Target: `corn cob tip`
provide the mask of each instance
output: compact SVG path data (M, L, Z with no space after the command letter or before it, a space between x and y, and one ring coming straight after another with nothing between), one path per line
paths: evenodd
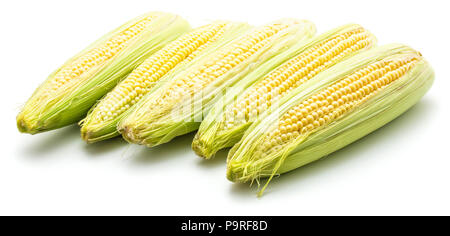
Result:
M80 130L81 137L86 143L90 144L96 142L94 138L98 136L94 134L94 132L87 130L83 125Z
M137 140L134 137L132 130L133 129L128 126L124 125L120 125L122 126L118 126L118 131L126 141L130 143L133 143Z
M155 142L154 144L150 139L150 137L146 136L146 127L141 124L138 124L139 120L129 119L133 117L125 117L125 119L121 120L117 126L117 128L116 126L118 132L127 142L135 144L147 146L147 147L151 147L155 146Z
M206 159L210 159L213 157L214 157L215 152L209 149L208 150L208 145L207 145L200 139L196 137L195 137L192 143L192 149L198 156L203 158Z
M137 131L130 125L119 125L117 129L118 131L127 142L136 144L141 145L143 145L144 144Z
M32 120L28 117L26 117L22 112L17 116L16 121L18 130L22 133L35 134L48 130L45 124L41 124L37 122Z
M229 181L236 183L245 183L250 182L251 186L255 181L258 185L258 189L257 197L261 197L272 180L277 174L273 172L272 173L265 171L260 171L269 163L265 162L249 162L231 159L227 159L227 171L226 176ZM265 178L264 184L261 186L261 179Z
M227 179L232 182L238 182L240 174L236 173L235 173L233 168L230 168L230 164L231 165L230 163L228 166L227 164L226 175Z
M261 162L249 162L238 160L232 159L228 159L227 164L227 174L226 172L227 179L233 182L238 183L243 183L251 181L259 181L259 180L262 176L261 172L258 170L262 170Z
M191 148L198 156L208 160L208 159L212 159L218 151L224 148L232 146L233 145L227 145L228 143L218 139L216 134L213 132L211 132L212 128L211 130L207 130L207 132L201 132L204 130L199 130L195 136L192 142ZM209 121L205 121L200 125L200 129L203 129L202 125Z
M251 182L250 186L252 186L255 181L258 185L259 190L257 194L257 197L261 197L263 194L268 185L272 178L272 176L267 180L263 186L260 185L260 178L258 177L252 176L248 176L248 173L245 173L245 177L243 177L244 175L244 171L236 171L237 169L241 170L245 170L242 168L231 168L229 167L230 165L243 167L244 163L240 162L240 163L233 161L233 163L228 163L226 176L228 180L236 184L241 184L245 183L249 181Z
M33 128L31 127L29 123L25 121L25 119L19 115L17 118L16 123L17 121L17 127L20 132L25 133L32 133Z

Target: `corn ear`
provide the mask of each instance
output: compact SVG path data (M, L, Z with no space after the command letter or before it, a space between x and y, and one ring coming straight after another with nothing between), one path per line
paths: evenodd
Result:
M318 73L353 55L373 47L376 43L376 37L360 26L355 24L350 24L336 28L314 38L306 43L299 43L281 55L274 58L263 66L265 70L255 71L244 78L229 92L222 102L215 105L201 124L192 144L192 148L199 156L209 159L220 149L232 146L240 140L245 131L256 117L260 114L271 108L273 104L292 90L310 80L315 78Z
M397 117L419 101L431 86L434 79L434 72L426 60L417 51L402 45L392 44L367 51L340 63L318 75L318 79L304 84L282 99L278 108L257 119L246 132L241 141L232 148L227 159L227 176L231 181L240 182L250 182L266 177L270 177L260 193L261 195L273 176L287 172L319 159L353 142L375 130Z
M217 21L212 23L198 28L179 37L148 58L138 67L134 70L110 92L93 108L82 122L81 135L84 140L90 143L110 138L119 135L117 128L118 122L129 113L137 102L154 89L164 83L167 78L187 68L204 55L216 50L233 39L242 34L250 28L249 24L223 21Z
M17 126L19 131L33 134L58 128L77 122L84 116L92 105L149 56L171 41L190 29L189 24L179 16L167 13L157 12L150 12L128 22L104 36L66 62L49 76L36 90L17 116Z
M252 29L216 52L210 54L182 72L177 74L154 92L150 93L137 104L135 109L119 123L118 128L124 138L130 142L150 146L158 145L169 141L175 137L191 132L197 129L204 115L208 112L212 105L220 99L222 93L228 88L232 86L247 74L274 56L286 50L297 42L310 38L315 32L315 26L310 22L291 19L285 19L270 24Z

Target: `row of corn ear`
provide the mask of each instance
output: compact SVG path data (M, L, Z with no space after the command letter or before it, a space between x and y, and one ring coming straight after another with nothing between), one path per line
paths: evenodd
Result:
M431 86L434 78L433 69L418 52L404 45L394 44L376 47L376 37L361 26L353 24L341 26L315 37L315 27L311 22L292 19L283 19L258 27L238 22L218 21L193 29L181 17L167 13L153 12L136 18L108 34L75 56L54 72L34 93L16 118L19 131L33 134L80 122L82 139L90 143L121 135L127 141L152 147L169 141L178 136L198 130L191 147L198 155L207 159L212 158L220 149L232 147L227 159L227 178L236 182L251 182L273 177L312 162L353 142L397 117L417 102Z

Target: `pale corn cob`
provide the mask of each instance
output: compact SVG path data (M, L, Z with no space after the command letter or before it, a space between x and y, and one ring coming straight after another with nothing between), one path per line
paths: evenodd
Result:
M148 58L122 81L110 92L91 110L86 118L81 122L82 126L81 130L82 138L88 142L93 142L102 140L119 135L116 127L119 120L127 114L135 104L157 85L160 84L171 75L183 70L207 53L217 49L236 37L242 34L250 28L248 24L222 21L218 21L208 25L203 26L181 36Z
M376 40L372 34L360 26L352 24L334 29L312 39L309 43L300 45L292 48L290 53L285 58L285 63L263 76L257 72L249 74L236 85L236 92L231 91L227 96L228 100L222 103L217 103L201 124L192 144L193 149L200 157L210 158L220 149L231 146L238 142L253 120L260 114L271 108L274 103L290 91L312 79L319 73L350 56L375 46Z
M244 182L257 180L262 177L270 177L260 194L265 188L273 176L292 170L319 159L355 141L387 123L404 112L418 101L432 85L434 78L434 73L431 67L419 53L406 46L394 44L370 50L340 63L319 75L320 79L309 82L298 88L294 92L282 99L280 107L263 117L259 117L246 132L241 141L232 148L227 159L227 179L238 182Z
M204 58L194 65L170 79L165 85L150 93L137 104L135 109L119 123L118 128L126 140L130 142L150 146L158 145L169 141L175 137L196 130L205 113L209 110L213 103L220 99L221 93L238 81L250 71L256 68L277 54L287 49L295 43L309 38L314 34L315 29L312 23L305 21L299 21L291 19L284 19L268 25L256 28L236 39L226 46Z
M157 12L151 12L130 21L104 36L72 58L50 75L44 83L39 86L17 117L17 124L19 131L32 134L58 128L77 122L84 116L92 105L107 92L112 89L115 85L149 56L177 37L190 29L189 24L179 16L167 13Z

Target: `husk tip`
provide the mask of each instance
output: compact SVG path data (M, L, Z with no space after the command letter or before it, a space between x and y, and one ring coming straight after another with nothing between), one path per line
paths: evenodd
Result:
M91 144L96 142L96 139L97 137L94 132L93 132L85 126L82 126L80 130L81 137L87 144Z
M196 136L193 141L191 146L193 151L200 157L208 160L214 157L215 152L207 143L203 142L201 138L198 138L198 136Z
M235 160L228 160L227 167L227 174L226 172L227 179L231 181L231 182L242 183L249 181L249 177L244 173L245 171L245 165L243 162Z
M38 129L37 125L32 122L28 121L25 116L21 113L17 116L16 121L17 127L19 131L20 132L22 133L35 134L39 132Z
M142 141L139 139L137 134L135 130L131 125L124 123L121 124L117 126L117 130L127 142L132 143L138 144L142 144Z

